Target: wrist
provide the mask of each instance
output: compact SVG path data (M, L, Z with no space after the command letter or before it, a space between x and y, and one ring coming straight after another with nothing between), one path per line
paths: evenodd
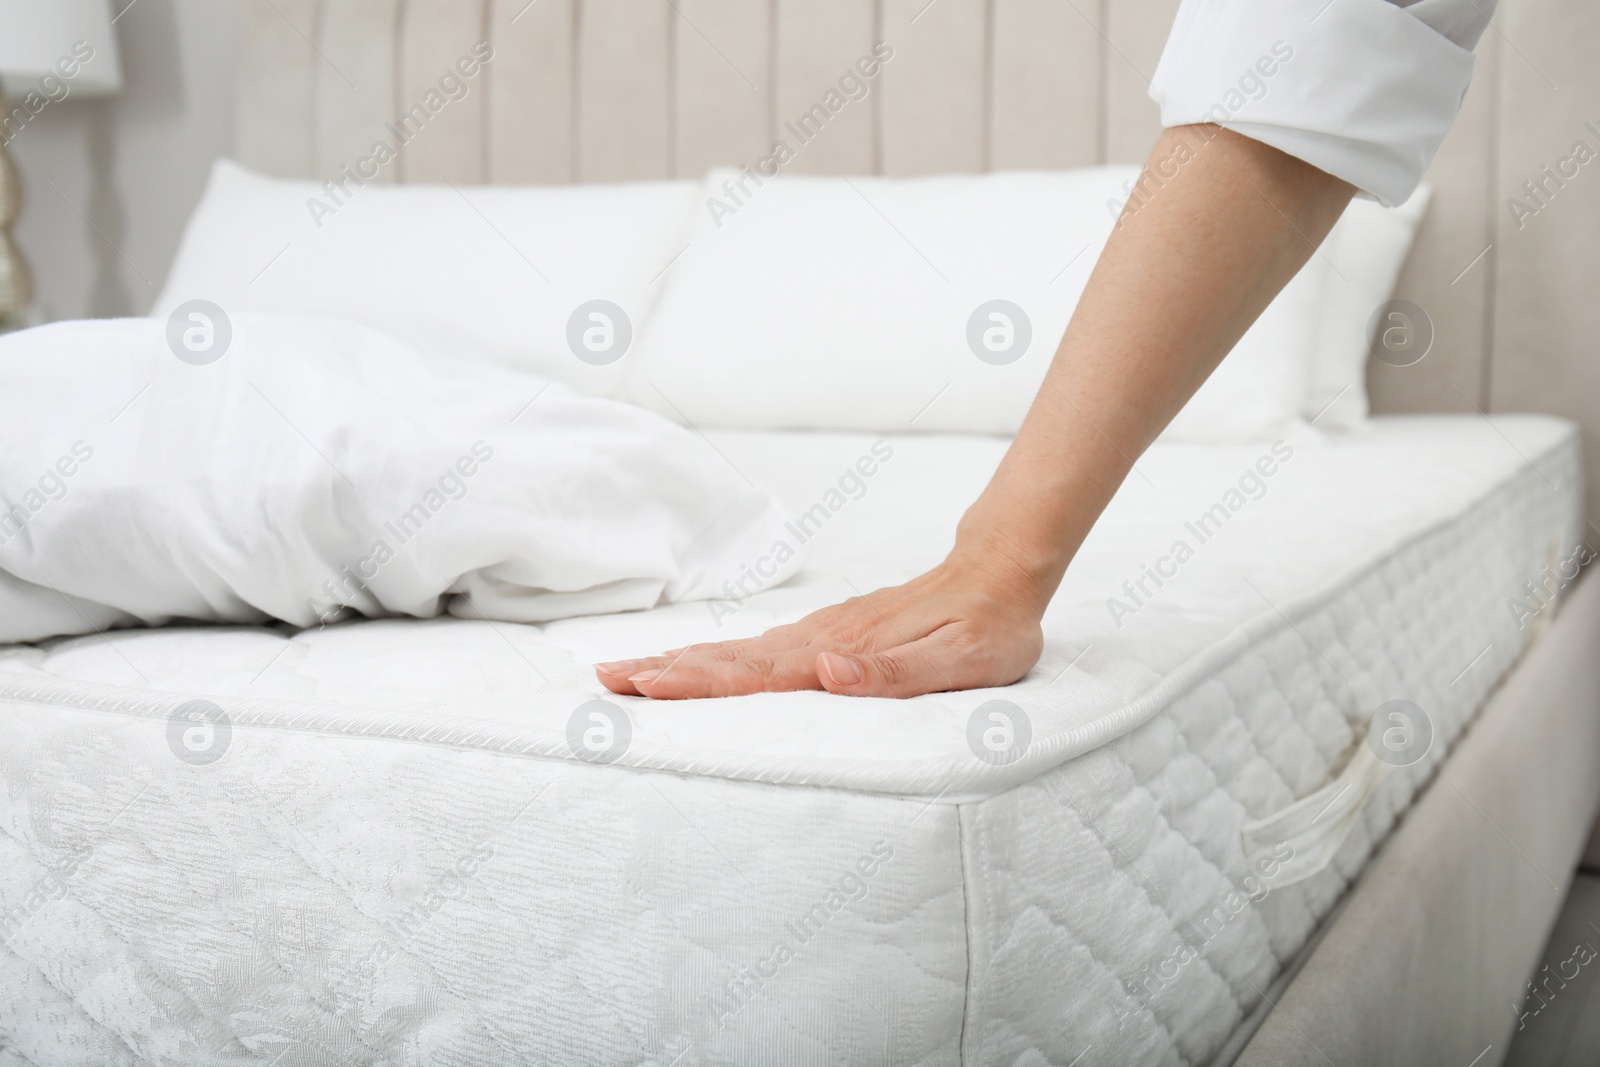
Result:
M1064 573L1065 562L1055 560L1054 554L1027 544L1005 525L986 521L974 508L965 515L958 526L956 542L947 559L947 564L964 577L975 576L1007 601L1025 606L1035 617L1042 616Z

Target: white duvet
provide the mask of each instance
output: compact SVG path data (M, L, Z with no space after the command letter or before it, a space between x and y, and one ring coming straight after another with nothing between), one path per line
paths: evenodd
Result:
M0 642L180 619L313 625L347 615L438 615L532 622L724 595L722 584L777 541L782 518L771 496L747 482L704 438L641 409L576 394L539 378L426 352L366 327L334 319L265 315L166 321L151 319L61 323L0 338ZM800 560L769 561L782 581Z

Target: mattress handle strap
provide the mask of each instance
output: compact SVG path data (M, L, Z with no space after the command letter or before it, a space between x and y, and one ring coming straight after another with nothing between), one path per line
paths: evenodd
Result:
M1240 829L1244 856L1251 872L1258 875L1275 888L1306 880L1324 869L1349 835L1365 804L1394 767L1378 759L1369 744L1361 743L1341 774L1324 786L1266 818L1247 823Z

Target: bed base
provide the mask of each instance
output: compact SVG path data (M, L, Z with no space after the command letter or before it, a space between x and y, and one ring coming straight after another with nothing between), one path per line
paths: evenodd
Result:
M1550 628L1506 679L1428 790L1370 865L1281 994L1270 992L1274 1005L1235 1061L1237 1067L1452 1064L1495 1067L1506 1055L1526 990L1585 848L1600 800L1600 581L1586 574Z

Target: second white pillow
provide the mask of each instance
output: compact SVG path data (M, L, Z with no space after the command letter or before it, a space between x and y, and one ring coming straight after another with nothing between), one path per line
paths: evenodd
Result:
M1304 415L1320 429L1343 429L1361 424L1369 412L1364 376L1370 348L1372 321L1379 309L1389 301L1431 197L1431 190L1424 184L1400 207L1386 208L1372 200L1354 199L1325 241L1321 252L1331 266L1324 283Z
M729 427L1014 433L1021 423L1114 222L1114 210L1139 168L1111 166L1056 173L1021 172L908 179L783 176L760 183L736 170L711 171L688 249L672 267L625 384L626 398L691 424ZM1309 268L1290 284L1168 428L1167 440L1236 441L1269 437L1300 420L1322 275Z

